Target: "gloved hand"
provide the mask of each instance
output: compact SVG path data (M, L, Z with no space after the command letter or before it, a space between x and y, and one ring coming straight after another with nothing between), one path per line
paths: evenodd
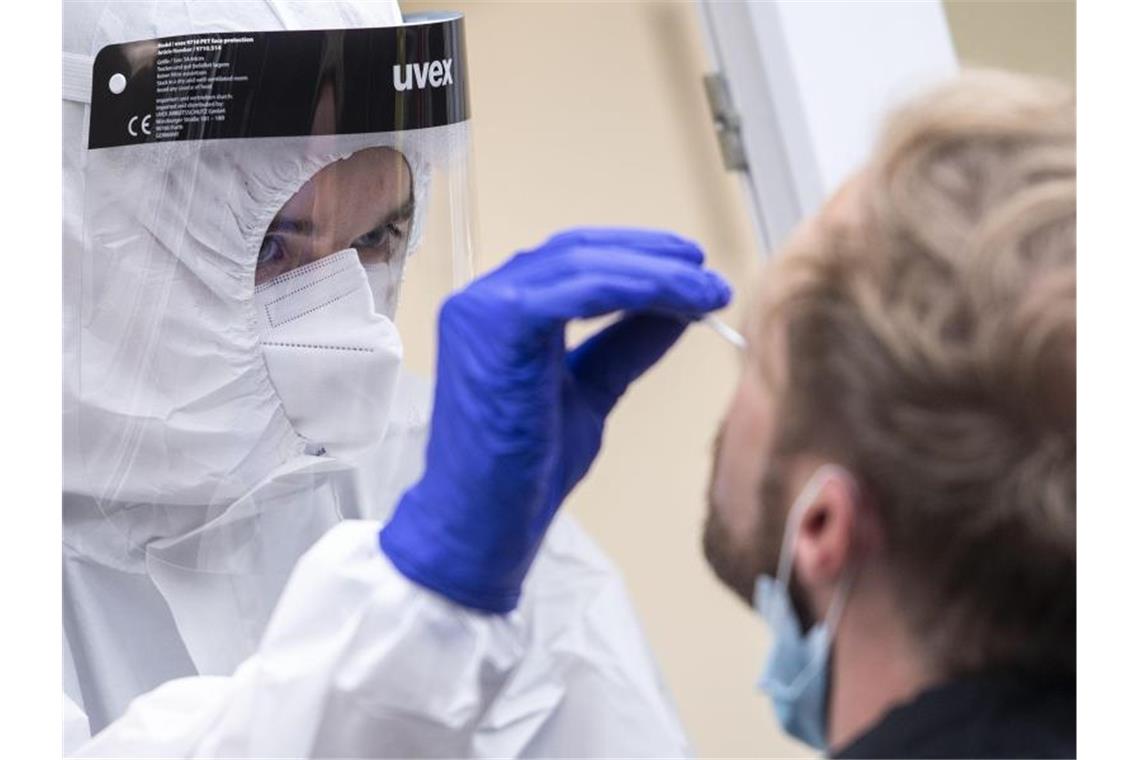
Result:
M448 299L440 312L438 374L425 470L421 480L404 494L380 536L381 548L404 576L465 606L496 613L510 612L517 604L523 580L549 523L566 495L584 475L599 450L605 419L626 388L665 353L693 317L726 306L732 293L721 277L702 267L703 255L694 244L667 233L613 229L578 229L556 235L539 248L519 255ZM619 312L627 314L568 353L564 344L567 321Z

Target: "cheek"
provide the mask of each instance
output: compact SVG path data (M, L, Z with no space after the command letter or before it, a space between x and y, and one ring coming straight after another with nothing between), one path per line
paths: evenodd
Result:
M759 488L766 461L769 436L767 410L759 389L745 377L738 388L724 425L719 460L712 484L713 505L721 522L735 535L743 538L756 535L760 513Z

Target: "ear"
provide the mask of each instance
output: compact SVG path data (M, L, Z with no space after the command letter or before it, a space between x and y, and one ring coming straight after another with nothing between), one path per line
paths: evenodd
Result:
M858 505L857 485L847 477L837 476L828 477L810 504L805 508L795 543L795 577L813 599L840 581L854 558L856 539L856 516Z

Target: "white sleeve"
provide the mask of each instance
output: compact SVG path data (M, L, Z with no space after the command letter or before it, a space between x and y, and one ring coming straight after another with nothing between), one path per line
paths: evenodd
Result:
M230 676L175 679L136 699L124 714L75 753L82 757L309 757L621 755L675 756L689 753L685 737L657 677L619 579L582 532L567 522L552 530L526 587L520 608L506 617L473 612L412 584L396 571L378 548L376 522L348 521L331 530L298 562L257 651Z
M85 742L90 738L90 732L88 716L75 700L74 700L64 692L63 717L63 747L65 755L72 755Z

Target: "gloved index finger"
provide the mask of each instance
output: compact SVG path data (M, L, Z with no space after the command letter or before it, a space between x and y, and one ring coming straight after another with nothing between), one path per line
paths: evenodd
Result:
M704 263L704 254L700 247L694 242L667 231L631 228L609 227L580 227L557 233L548 240L544 247L583 246L599 246L627 248L669 256L696 264Z
M543 271L529 278L522 304L525 310L534 315L561 321L594 317L617 311L656 311L681 315L696 315L721 308L731 300L731 288L718 274L699 265L629 249L588 247L571 249L552 255Z

